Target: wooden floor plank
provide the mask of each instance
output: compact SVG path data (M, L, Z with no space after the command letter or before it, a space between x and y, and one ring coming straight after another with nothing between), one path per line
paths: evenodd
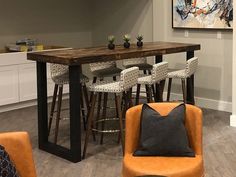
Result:
M11 131L20 131L24 130L29 132L33 146L34 157L36 165L38 177L66 177L64 176L73 177L119 177L121 173L121 169L122 155L121 146L117 144L117 136L105 136L104 141L104 145L100 145L99 142L93 142L91 137L88 149L88 153L87 157L84 161L75 164L37 149L37 112L36 107L31 107L0 114L0 132ZM203 109L204 114L203 127L204 161L205 165L206 177L235 177L236 171L236 128L230 127L229 124L229 120L230 113L211 110L209 109ZM68 120L63 120L60 126L59 138L58 142L64 145L69 145L67 141L69 135L68 124ZM68 112L64 111L62 116L67 117Z

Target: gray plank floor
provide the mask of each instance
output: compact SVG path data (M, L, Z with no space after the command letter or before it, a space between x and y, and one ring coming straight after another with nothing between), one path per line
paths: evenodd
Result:
M28 131L30 135L33 147L34 157L36 165L38 177L106 177L119 177L121 173L121 164L122 160L121 149L117 143L117 139L114 135L112 136L105 137L104 145L100 145L97 143L90 140L88 152L88 157L83 161L79 163L72 163L42 151L37 148L37 111L36 106L3 113L0 114L0 132L11 131ZM204 109L204 122L203 131L204 137L203 141L204 147L204 158L206 177L236 177L236 128L230 127L229 124L229 119L230 113L217 111L208 109ZM67 144L68 132L68 121L64 120L61 125L59 138L61 144Z

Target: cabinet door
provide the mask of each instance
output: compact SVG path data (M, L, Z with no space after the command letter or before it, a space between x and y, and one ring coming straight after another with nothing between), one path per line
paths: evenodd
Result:
M34 63L30 63L28 64L23 64L19 65L19 89L20 101L25 101L29 100L36 99L37 95L37 87L36 82L37 84L36 71L36 64Z
M25 101L30 100L37 99L37 84L36 69L36 65L35 63L32 63L28 64L23 64L19 65L19 87L20 101ZM52 96L53 94L54 84L51 78L50 73L50 64L47 64L47 82L48 88L47 86L48 96ZM64 90L64 93L68 93L68 86L66 86Z
M0 69L0 105L4 105L14 103L19 102L18 84L18 66L16 65L12 65L14 66L1 66Z

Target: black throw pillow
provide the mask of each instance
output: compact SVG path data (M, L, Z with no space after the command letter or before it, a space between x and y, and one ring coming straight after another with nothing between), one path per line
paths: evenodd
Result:
M162 116L155 110L145 103L142 108L141 119L140 124L141 122L140 129L140 136L138 149L134 152L133 156L176 156L195 157L195 153L193 151L189 146L187 134L184 123L185 123L185 104L181 104L176 107L166 116Z
M4 147L0 145L0 177L19 177L19 175L17 173L16 169L14 165L11 161L9 156L7 152L6 152Z

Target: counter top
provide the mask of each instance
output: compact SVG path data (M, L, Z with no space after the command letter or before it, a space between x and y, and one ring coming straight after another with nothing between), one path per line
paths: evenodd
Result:
M138 48L135 44L131 44L129 49L124 48L122 45L118 45L114 50L109 50L106 46L100 47L82 48L65 50L36 52L28 53L27 56L28 60L43 62L63 64L68 65L77 65L96 62L102 62L106 61L126 59L130 58L143 57L162 55L173 53L176 53L189 51L200 50L200 44L177 43L175 42L149 42L144 44L142 48Z

